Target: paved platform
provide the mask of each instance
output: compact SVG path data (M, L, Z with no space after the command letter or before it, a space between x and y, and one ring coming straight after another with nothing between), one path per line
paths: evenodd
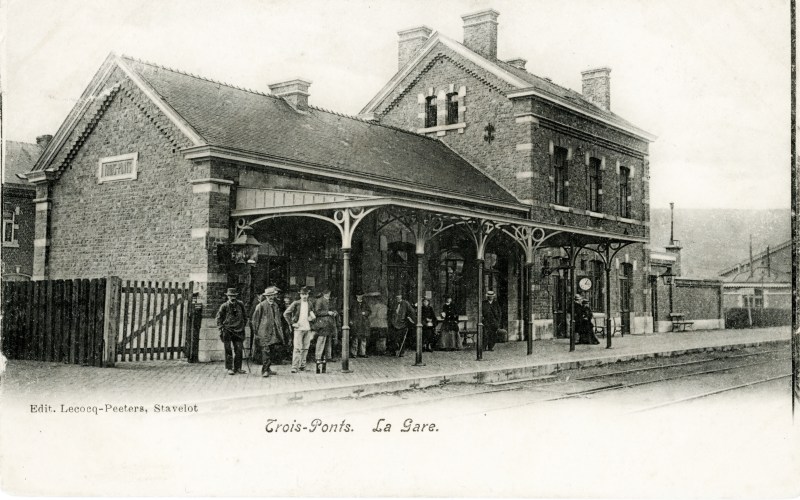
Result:
M200 403L220 408L252 398L260 404L285 404L293 402L360 396L451 383L484 383L541 376L562 370L658 356L671 356L706 350L722 350L763 344L789 342L790 327L679 332L612 337L612 349L605 349L605 339L598 345L576 345L575 352L569 352L569 341L564 339L535 341L533 356L526 355L526 342L499 343L492 352L484 352L483 361L476 361L474 346L460 351L423 353L424 366L414 366L414 352L408 352L404 357L374 356L350 360L351 373L342 373L340 362L328 363L328 374L315 375L313 362L307 371L291 375L289 365L276 365L278 375L267 378L260 377L260 366L252 366L250 374L229 376L221 362L189 364L182 360L117 363L117 367L106 369L40 362L10 360L0 382L3 396L27 402L40 399L43 403L63 401L71 403L81 401L143 403Z

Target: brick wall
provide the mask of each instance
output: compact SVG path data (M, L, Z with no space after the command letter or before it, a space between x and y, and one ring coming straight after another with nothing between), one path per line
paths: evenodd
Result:
M159 111L118 70L109 81L122 84L106 104L104 110L90 112L79 125L67 144L73 144L84 134L83 144L73 150L74 156L51 189L52 206L50 217L49 277L55 279L96 277L114 275L127 279L188 280L191 262L188 256L190 244L191 216L189 204L191 193L191 164L182 158L177 143ZM138 179L97 184L98 162L100 158L138 152ZM99 120L93 127L88 122L99 116ZM57 160L62 160L68 154L63 150Z
M11 185L3 185L3 204L10 204L12 210L19 206L20 213L15 217L18 228L16 232L17 246L4 244L2 248L2 267L3 279L29 279L33 270L33 245L35 230L35 206L33 202L36 190L32 187L21 188Z

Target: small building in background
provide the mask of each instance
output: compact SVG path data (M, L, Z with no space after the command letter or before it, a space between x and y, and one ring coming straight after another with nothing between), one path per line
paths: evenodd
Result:
M5 141L3 146L2 191L3 211L2 234L2 280L11 281L30 280L32 274L34 241L35 207L34 201L36 193L35 187L16 174L25 174L31 170L52 136L46 135L37 137L37 144L13 141Z
M719 275L724 282L723 287L724 296L723 305L726 312L726 328L758 327L788 325L791 321L791 239L778 245L766 247L763 251L753 254L749 258L721 271Z

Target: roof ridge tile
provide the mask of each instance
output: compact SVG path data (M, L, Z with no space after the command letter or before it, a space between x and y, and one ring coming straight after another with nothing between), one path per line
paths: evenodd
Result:
M132 60L142 64L169 71L212 83L213 83L255 94L278 99L279 97L274 95L248 88L238 86L230 83L199 75L160 64L123 54L120 57L124 59Z

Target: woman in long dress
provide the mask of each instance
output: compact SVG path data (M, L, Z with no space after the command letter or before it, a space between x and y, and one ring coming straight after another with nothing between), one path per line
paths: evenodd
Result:
M422 304L421 316L423 328L422 330L423 350L432 353L435 341L435 329L438 322L435 312L428 298L424 298Z
M458 313L451 297L448 297L445 303L442 307L442 314L443 321L441 329L441 334L436 348L446 350L455 350L460 349L461 343L459 335L458 317Z

